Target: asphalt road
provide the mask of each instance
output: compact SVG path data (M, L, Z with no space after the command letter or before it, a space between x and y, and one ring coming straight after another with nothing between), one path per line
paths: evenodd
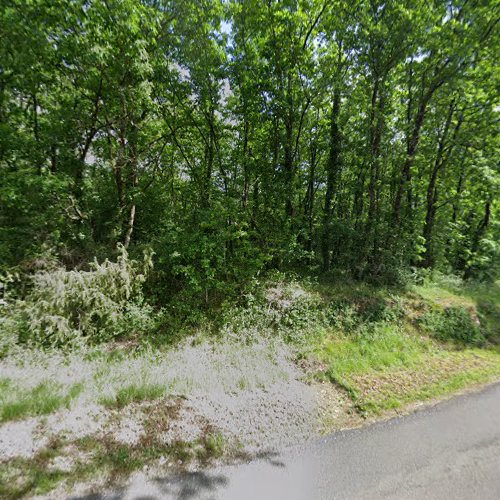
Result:
M461 396L407 416L376 424L357 430L344 431L332 434L322 439L276 453L267 454L247 464L220 467L207 471L168 478L145 481L142 475L137 476L126 489L87 498L106 499L183 499L275 500L354 499L418 499L475 500L500 499L500 383L477 393Z

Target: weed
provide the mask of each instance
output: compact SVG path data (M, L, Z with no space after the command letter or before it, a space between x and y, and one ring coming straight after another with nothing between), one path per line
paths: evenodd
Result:
M209 431L203 435L200 441L201 447L198 452L197 455L200 460L204 461L208 460L212 458L217 458L221 457L224 453L226 449L226 442L222 433L218 432L211 432Z
M42 382L30 390L23 389L16 387L7 379L3 379L0 385L0 421L6 421L19 419L28 416L47 415L63 407L68 407L72 400L78 396L83 388L81 384L76 384L72 386L66 392L61 384L46 382Z
M166 389L165 385L149 383L145 383L143 384L131 384L118 390L114 396L108 396L101 398L100 402L109 408L122 408L131 403L138 402L147 401L161 398L165 395Z

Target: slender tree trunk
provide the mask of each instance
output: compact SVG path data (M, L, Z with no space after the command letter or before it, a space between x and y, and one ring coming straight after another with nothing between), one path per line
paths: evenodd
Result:
M137 129L134 128L129 138L128 147L128 152L129 182L130 192L128 196L128 215L125 226L124 248L127 248L130 244L134 229L136 216L136 198L137 194L136 192L138 184L137 161Z
M245 117L243 128L243 156L242 160L243 164L243 175L244 177L243 182L242 205L243 208L246 208L248 200L250 185L249 167L248 154L249 130L250 126L248 121Z
M341 168L341 136L338 122L340 110L340 92L337 87L334 91L330 122L330 138L329 153L327 165L327 176L325 198L323 220L323 227L321 247L322 251L323 270L328 271L330 267L331 235L331 227L333 211L333 203L336 192L338 180Z
M118 207L121 214L125 208L124 191L124 185L122 171L124 166L125 160L125 140L122 135L119 139L119 149L117 157L114 163L113 168L115 183L117 191L117 195Z
M56 173L57 169L57 147L54 143L51 147L50 154L50 170L52 174Z
M491 217L491 199L488 199L485 204L484 209L484 213L483 217L473 235L472 239L472 243L470 249L471 255L474 256L478 252L480 243L487 229L488 229ZM469 279L473 276L474 272L474 265L471 263L467 265L464 274L464 278Z
M455 108L454 100L451 101L443 131L439 139L436 157L429 181L426 199L426 214L423 232L423 236L425 243L425 249L424 258L422 262L422 267L430 268L434 266L435 262L433 239L433 231L435 223L435 219L437 208L436 206L438 199L437 181L439 173L445 165L446 161L444 157L444 152L448 134ZM460 126L460 121L459 119L453 139L455 138Z
M206 208L210 203L210 195L215 149L215 143L213 122L215 118L215 112L214 107L210 105L209 119L210 121L209 126L210 130L206 152L205 170L202 182L202 206Z
M401 218L401 208L404 192L408 183L411 181L411 171L419 145L421 131L424 121L428 104L434 91L428 91L423 97L420 102L409 142L408 143L406 158L402 170L395 198L393 210L393 217L396 228L399 227Z
M287 78L288 82L287 102L288 100L287 112L285 120L285 138L284 163L285 185L285 213L290 219L294 214L293 200L294 180L294 160L293 156L294 152L293 143L294 117L293 109L292 80L290 73Z
M453 204L451 222L454 227L456 225L458 218L460 209L462 192L463 192L466 179L465 174L465 161L463 160L461 165L456 188L456 193ZM463 254L458 247L453 246L454 239L449 237L447 244L447 257L450 262L453 262L453 267L457 270L464 271L466 264L466 260Z
M134 228L135 219L136 211L136 207L135 203L133 203L130 209L128 220L126 233L124 241L124 247L127 248L129 246Z
M380 166L381 144L384 126L385 90L385 81L382 79L375 82L372 97L370 127L370 181L368 190L369 194L369 205L368 210L367 225L365 233L367 235L367 251L372 253L368 255L369 267L369 272L373 272L378 265L379 243L379 202Z
M36 146L36 164L37 174L40 175L42 174L42 162L40 156L41 153L40 148L40 133L38 117L38 100L35 92L32 97L33 101L33 132L35 140Z
M313 233L313 219L315 195L315 191L314 187L316 178L317 152L317 143L315 137L312 141L310 148L310 154L309 169L306 196L304 210L307 222L307 235L305 245L306 251L312 251Z
M436 208L436 204L438 200L438 191L436 185L439 169L439 167L433 169L427 191L427 204L425 220L423 232L423 237L425 241L425 249L424 258L422 262L422 267L431 268L435 265L433 238L433 231L435 222Z

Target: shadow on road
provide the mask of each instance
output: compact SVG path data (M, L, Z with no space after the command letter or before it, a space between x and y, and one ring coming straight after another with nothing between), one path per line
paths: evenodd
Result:
M162 498L166 498L178 500L188 500L202 498L210 498L210 493L215 493L218 489L226 487L230 481L225 475L207 471L185 472L146 480L142 478L144 488L134 480L128 485L105 492L70 497L70 500L122 500L126 498L132 498L136 500L156 500ZM252 455L242 455L235 463L239 464L251 461L264 461L275 467L286 468L285 463L279 459L279 452L260 452Z

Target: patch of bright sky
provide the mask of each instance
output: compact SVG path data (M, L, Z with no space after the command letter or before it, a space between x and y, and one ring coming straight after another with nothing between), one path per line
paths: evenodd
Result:
M227 46L231 48L233 47L232 34L232 23L229 21L222 20L220 27L220 31L222 35L223 34L227 35Z
M222 21L221 24L221 31L222 33L231 34L231 23L227 21Z

